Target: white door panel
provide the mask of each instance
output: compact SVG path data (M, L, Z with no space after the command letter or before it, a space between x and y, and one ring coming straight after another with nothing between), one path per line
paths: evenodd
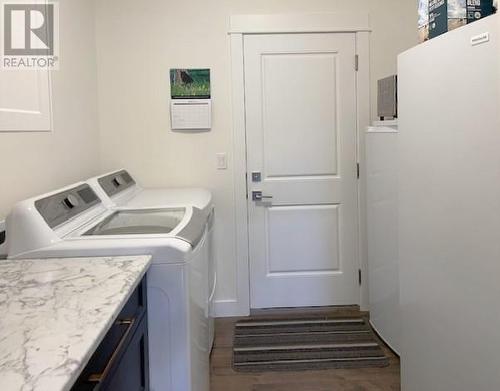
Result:
M332 273L340 270L339 243L338 237L339 231L339 205L301 205L299 206L280 206L267 208L267 220L266 224L269 229L267 240L269 266L268 275L292 273L307 275L314 273ZM304 247L304 243L309 244Z
M335 128L335 100L336 65L337 57L335 53L310 52L312 53L275 53L262 55L263 115L264 157L264 170L268 177L319 175L335 175L337 170L337 142ZM304 129L315 129L314 138L304 137ZM317 74L311 78L289 78L297 74ZM315 159L300 159L296 157L314 155ZM300 113L299 115L282 116L285 112ZM317 92L325 90L322 95ZM284 143L285 138L289 141Z
M354 65L355 51L355 34L273 34L245 36L245 88L247 144L247 164L249 172L249 231L250 247L251 303L253 308L271 307L355 304L359 302L359 291L357 283L357 267L356 116L355 75ZM252 201L252 192L257 190L273 197L262 202ZM251 172L261 172L261 182L251 182Z
M52 128L50 79L50 75L48 69L41 69L39 70L0 70L0 87L2 91L0 95L0 131L50 131Z

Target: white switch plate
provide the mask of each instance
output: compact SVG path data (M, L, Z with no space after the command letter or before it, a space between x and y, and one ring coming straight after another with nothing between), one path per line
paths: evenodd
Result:
M227 169L227 154L225 153L217 153L216 156L217 169L222 170Z

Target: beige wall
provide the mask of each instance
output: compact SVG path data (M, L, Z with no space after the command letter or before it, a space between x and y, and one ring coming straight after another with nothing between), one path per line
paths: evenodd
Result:
M370 13L373 32L371 42L371 65L372 87L377 79L394 73L396 69L396 54L416 43L416 0L410 0L209 0L189 0L177 1L155 0L144 1L128 0L101 0L97 6L97 40L102 169L109 170L125 166L146 186L205 186L214 192L217 212L218 285L217 300L230 300L235 298L235 268L233 178L231 159L232 144L231 109L230 52L227 30L230 15L235 14L357 11ZM210 67L212 71L213 127L210 133L192 134L173 133L169 128L169 89L168 72L171 67ZM216 152L227 152L229 156L229 169L224 171L216 170Z
M32 196L72 183L98 172L99 162L97 107L97 99L94 22L94 0L64 0L60 2L60 70L52 72L52 83L54 128L52 133L0 133L0 162L1 170L0 193L0 220L5 217L14 202Z

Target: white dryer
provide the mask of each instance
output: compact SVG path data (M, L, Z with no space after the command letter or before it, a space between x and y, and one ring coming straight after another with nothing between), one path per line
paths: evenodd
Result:
M212 212L213 206L212 196L209 190L201 188L141 188L127 170L122 169L91 178L86 181L94 190L102 200L105 205L114 207L118 206L137 207L156 207L192 205L202 210L208 214Z
M217 282L216 269L216 255L214 243L214 227L215 211L211 192L202 188L141 188L127 170L122 169L91 178L86 181L96 193L106 206L113 208L127 207L132 208L157 207L161 208L168 207L176 207L193 206L198 208L202 211L207 224L207 242L209 257L208 275L209 283L208 303L209 309L209 350L213 345L215 332L213 316L215 316L214 303Z
M208 266L207 228L203 212L198 208L189 206L168 208L131 208L111 209L106 207L88 184L81 183L51 193L26 200L15 205L6 222L9 235L7 249L9 258L35 258L130 255L149 254L153 256L152 265L147 275L148 289L148 318L150 382L151 391L209 391Z

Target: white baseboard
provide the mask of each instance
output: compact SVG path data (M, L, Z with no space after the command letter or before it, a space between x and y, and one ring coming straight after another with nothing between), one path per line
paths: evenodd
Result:
M234 299L229 299L227 300L216 300L214 303L215 317L226 317L245 316L249 316L249 309Z

